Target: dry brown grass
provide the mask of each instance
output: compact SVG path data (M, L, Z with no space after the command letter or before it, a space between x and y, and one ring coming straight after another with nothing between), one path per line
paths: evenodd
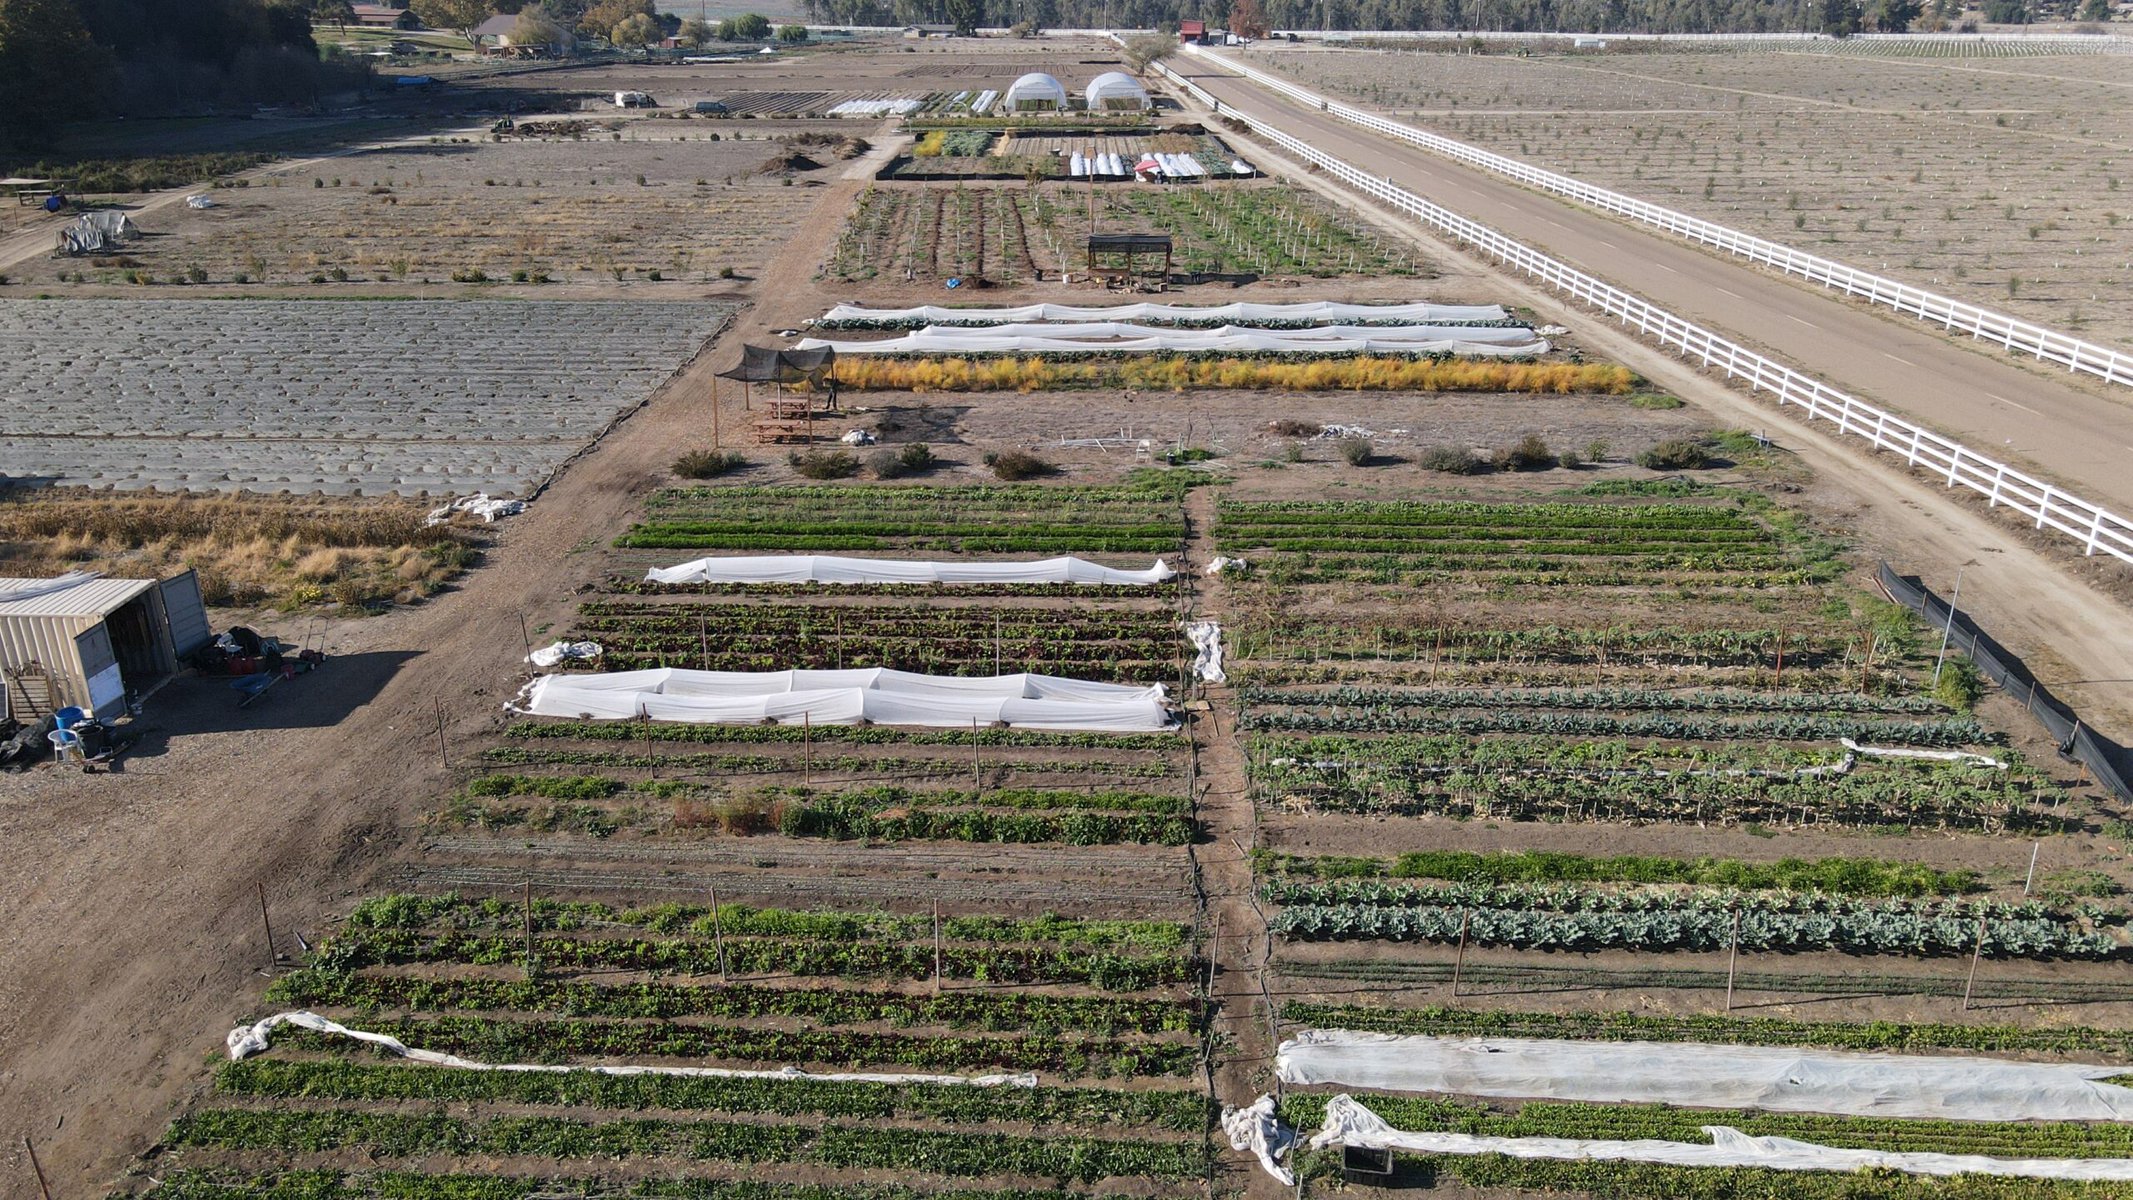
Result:
M384 602L411 603L434 593L473 562L477 549L469 532L449 527L424 528L425 508L402 501L322 501L277 497L111 497L0 490L0 572L38 577L84 566L116 574L167 575L190 567L199 570L203 596L210 604L224 606L272 605L286 610L331 602L354 606Z

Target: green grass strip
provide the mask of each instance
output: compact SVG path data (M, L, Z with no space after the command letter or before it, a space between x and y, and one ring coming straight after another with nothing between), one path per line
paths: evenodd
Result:
M262 1174L243 1174L184 1169L167 1175L143 1200L557 1200L562 1197L598 1195L603 1200L1074 1200L1082 1194L1036 1189L930 1191L888 1184L814 1185L771 1183L753 1180L651 1179L625 1181L394 1172L339 1172L327 1170L304 1170Z

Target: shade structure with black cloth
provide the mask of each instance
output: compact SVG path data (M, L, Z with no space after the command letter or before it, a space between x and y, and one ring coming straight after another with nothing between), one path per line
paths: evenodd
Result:
M815 412L813 394L819 384L827 391L826 411L836 411L835 348L784 349L744 344L741 360L733 367L715 373L715 378L735 379L744 383L744 408L754 408L748 386L759 382L779 386L805 383L810 397L790 404L773 404L773 410L758 426L758 435L764 440L791 440L795 435L808 442L813 441L812 424ZM718 411L715 383L712 401L715 445L723 441L717 430Z

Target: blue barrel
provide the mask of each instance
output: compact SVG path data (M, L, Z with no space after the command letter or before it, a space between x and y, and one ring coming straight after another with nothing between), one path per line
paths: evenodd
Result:
M87 714L81 707L69 706L57 710L54 715L56 727L61 730L70 729L85 722L87 718Z

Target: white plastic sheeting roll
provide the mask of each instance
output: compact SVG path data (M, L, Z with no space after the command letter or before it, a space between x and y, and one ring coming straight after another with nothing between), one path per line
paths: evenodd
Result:
M928 305L901 309L886 309L854 304L837 304L824 315L823 321L946 322L973 324L997 324L1038 321L1179 321L1232 322L1270 321L1444 323L1507 320L1510 314L1499 305L1442 305L1423 303L1364 305L1320 301L1287 303L1239 303L1199 306L1143 302L1095 307L1054 304L961 308Z
M1279 1119L1273 1096L1263 1095L1251 1105L1238 1109L1226 1109L1221 1118L1221 1126L1233 1149L1253 1153L1266 1171L1284 1186L1294 1185L1295 1179L1292 1172L1277 1161L1295 1146L1296 1133Z
M1752 1136L1726 1126L1701 1127L1714 1140L1709 1145L1652 1139L1614 1140L1482 1136L1442 1132L1400 1131L1345 1093L1328 1101L1324 1127L1310 1140L1314 1149L1336 1144L1376 1149L1402 1149L1431 1154L1497 1154L1524 1159L1649 1162L1697 1168L1747 1167L1779 1170L1848 1172L1876 1169L1935 1176L1969 1174L2094 1181L2133 1181L2133 1159L2006 1159L1983 1156L1835 1148L1788 1138ZM1286 1172L1261 1154L1261 1161L1276 1178L1290 1183Z
M761 1070L621 1064L600 1065L493 1064L409 1046L388 1035L346 1027L317 1014L302 1010L277 1013L248 1026L235 1027L225 1038L229 1058L239 1061L269 1048L271 1032L283 1024L358 1040L408 1060L452 1069L534 1073L580 1073L624 1076L643 1075L751 1079L808 1079L868 1083L1036 1087L1038 1080L1034 1073L967 1076L887 1073L839 1073L817 1074L790 1067L773 1070Z
M880 668L762 673L659 669L588 675L544 675L526 685L511 708L528 714L583 719L646 719L684 723L875 724L969 728L973 723L1056 731L1159 732L1173 728L1165 687L1101 683L1032 674L969 678L923 675Z
M1334 1084L1397 1092L1436 1092L1490 1097L1619 1103L1660 1103L1678 1106L1977 1121L2133 1121L2133 1089L2100 1082L2126 1068L1965 1057L1940 1057L1811 1050L1790 1047L1409 1036L1339 1030L1310 1030L1280 1045L1276 1066L1281 1080L1294 1084Z
M1141 572L1111 568L1069 556L1029 561L994 562L891 560L818 555L774 555L703 558L668 568L649 569L645 582L667 584L708 583L933 584L981 584L988 583L1147 586L1171 580L1177 573L1162 560Z

